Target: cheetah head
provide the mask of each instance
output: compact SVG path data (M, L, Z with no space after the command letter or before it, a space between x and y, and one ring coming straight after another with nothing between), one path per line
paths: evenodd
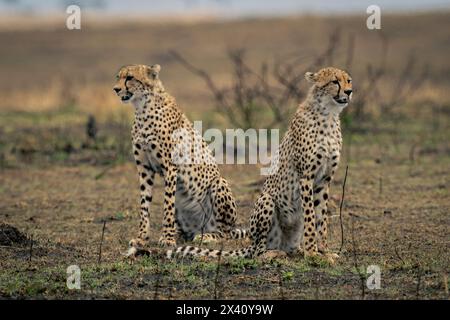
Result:
M158 64L152 66L142 65L130 65L122 67L116 75L116 83L113 88L116 93L124 103L140 101L147 93L156 91L165 91L159 78L159 72L161 68Z
M311 90L312 94L316 97L321 99L325 99L324 103L328 104L332 103L343 108L347 106L352 97L352 80L349 74L342 70L332 67L328 67L322 69L315 73L311 72L304 73L306 80L314 84Z

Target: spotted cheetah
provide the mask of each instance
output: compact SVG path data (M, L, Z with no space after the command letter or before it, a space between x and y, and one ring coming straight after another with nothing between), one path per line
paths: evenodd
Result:
M352 99L352 80L346 72L329 66L315 73L307 72L305 77L312 85L304 102L300 104L280 145L275 168L266 180L261 193L255 204L250 220L249 235L253 244L249 247L232 251L222 251L186 246L167 251L168 258L176 255L213 256L237 256L250 258L262 255L268 250L276 250L272 253L292 254L302 252L307 256L323 254L331 263L338 256L327 251L327 206L330 184L339 162L342 143L339 115Z
M165 182L163 229L158 243L162 246L176 246L176 236L181 236L186 240L212 241L225 238L245 238L245 230L233 229L236 219L236 203L226 180L222 178L214 158L205 141L193 127L191 123L178 107L174 98L167 93L159 77L161 66L129 65L121 68L117 75L117 81L113 89L124 103L132 102L135 113L132 135L133 152L140 182L140 223L138 236L129 242L128 256L133 256L141 249L145 250L150 234L149 212L153 194L153 186L156 173L163 177ZM200 162L175 161L176 146L180 145L193 147L186 151L200 156ZM187 142L195 142L187 145Z

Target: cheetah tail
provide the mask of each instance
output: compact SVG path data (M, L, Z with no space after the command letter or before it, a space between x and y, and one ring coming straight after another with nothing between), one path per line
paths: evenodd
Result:
M209 249L203 249L198 247L190 246L183 246L177 248L173 250L168 250L166 253L167 259L171 259L176 256L185 257L189 255L197 257L202 257L200 256L209 257L217 257L221 256L226 257L242 257L247 258L251 257L251 251L252 253L251 247L235 250L229 251Z
M244 239L248 237L249 235L249 233L247 229L234 229L230 231L229 238L232 239L238 240L240 239Z

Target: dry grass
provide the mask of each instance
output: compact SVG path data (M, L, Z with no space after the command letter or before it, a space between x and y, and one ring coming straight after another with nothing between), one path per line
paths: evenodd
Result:
M159 298L214 298L216 260L195 262L167 261L156 257L142 258L132 265L122 261L121 255L126 249L128 240L136 231L138 223L138 194L134 165L126 164L112 169L101 180L94 179L101 168L83 165L71 168L57 166L50 170L43 168L30 169L25 176L22 170L10 169L2 173L2 179L8 187L0 190L3 201L0 206L1 220L33 235L38 242L35 246L32 265L28 262L29 248L17 246L1 249L0 295L6 297L83 298L153 298L155 285L159 276ZM280 298L278 274L283 277L283 297L290 299L307 298L358 299L361 295L358 273L353 266L353 246L350 238L353 218L358 266L365 277L367 265L379 265L382 271L382 290L366 290L365 299L412 299L416 297L417 271L423 273L419 297L427 299L446 298L443 276L448 274L450 240L448 234L450 204L448 200L449 173L447 161L425 157L421 166L395 164L389 166L373 162L350 165L344 209L344 224L345 240L342 257L334 267L319 261L306 261L300 258L274 261L225 261L220 274L220 296L224 298ZM259 187L249 185L259 178L257 168L241 167L222 167L223 174L229 179L239 204L239 225L245 225ZM156 246L162 215L162 181L158 180L152 214L152 245ZM65 268L71 264L79 264L82 270L82 290L69 292L65 287ZM336 251L340 245L339 220L333 219L331 223L331 247ZM98 253L104 218L107 222L102 249L102 264L97 266ZM344 173L342 167L333 186L333 194L338 194ZM383 173L383 192L379 194L379 176ZM245 244L230 242L224 247L233 248ZM333 201L336 206L339 202L339 197L334 197Z

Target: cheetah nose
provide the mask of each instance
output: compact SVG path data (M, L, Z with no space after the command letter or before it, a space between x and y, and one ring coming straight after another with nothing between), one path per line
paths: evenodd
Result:
M114 87L113 90L117 93L119 93L121 89L122 88Z
M343 92L349 96L352 92L352 90L346 90Z

